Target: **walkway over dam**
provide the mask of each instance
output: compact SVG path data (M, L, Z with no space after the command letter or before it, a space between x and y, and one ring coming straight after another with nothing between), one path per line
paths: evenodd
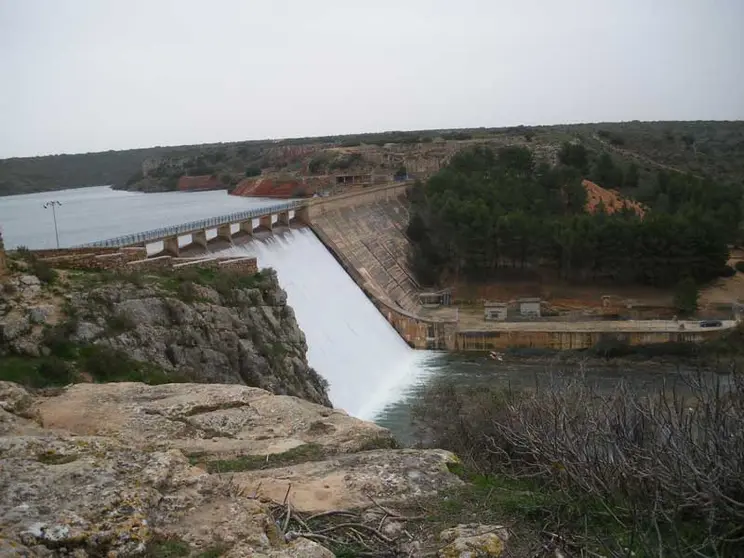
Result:
M181 248L192 244L206 248L209 242L215 240L231 240L232 236L239 233L250 235L260 231L271 231L274 225L289 227L292 223L309 224L308 200L297 200L277 203L269 206L204 219L116 237L85 244L80 247L97 247L110 248L134 246L145 246L159 242L163 242L163 253L178 257ZM191 244L179 245L179 238L191 235ZM216 235L208 238L207 231L216 229ZM237 225L237 231L232 229Z

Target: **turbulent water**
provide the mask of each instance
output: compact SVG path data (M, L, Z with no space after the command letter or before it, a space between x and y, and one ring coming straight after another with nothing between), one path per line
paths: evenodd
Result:
M298 229L274 235L264 240L256 240L225 250L220 254L249 255L257 257L261 267L271 267L277 270L280 282L288 294L288 303L293 307L299 324L307 337L309 363L329 381L331 402L353 415L363 418L371 418L388 403L395 400L402 389L427 373L427 362L434 358L431 354L410 349L309 229Z
M561 368L553 363L526 361L499 362L468 354L452 355L411 350L397 334L309 229L297 229L229 248L226 252L238 255L256 255L260 267L274 267L308 341L308 360L315 369L329 381L331 402L355 416L374 419L393 430L403 441L410 437L410 409L426 385L434 378L447 377L461 384L476 386L485 384L518 385L534 383L535 378ZM53 216L41 207L44 201L55 199L63 203L57 213L61 246L67 246L275 203L271 201L228 196L223 192L146 194L114 191L106 186L0 198L0 221L7 247L25 245L33 248L54 247ZM676 372L661 368L629 369L596 364L586 372L588 376L609 387L624 375L643 385L658 382ZM568 373L577 373L573 365Z

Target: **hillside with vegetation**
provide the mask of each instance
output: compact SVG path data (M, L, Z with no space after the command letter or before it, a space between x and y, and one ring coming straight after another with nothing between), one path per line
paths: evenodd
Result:
M448 166L424 183L418 183L411 194L412 210L408 234L414 245L412 266L422 282L433 284L454 276L485 280L498 278L500 269L550 267L567 279L606 279L668 287L688 276L700 283L727 272L728 244L737 241L741 213L741 187L736 185L676 172L659 171L641 199L651 209L642 217L629 206L609 214L600 204L592 213L586 210L587 195L581 180L586 176L603 185L618 186L630 191L639 190L637 166L632 162L616 164L607 152L593 153L581 143L564 143L557 166L535 163L529 148L507 147L495 152L487 147L477 147L457 154Z
M362 145L384 147L392 144L410 146L446 142L464 147L475 141L497 140L501 143L516 143L559 148L564 141L578 140L594 153L605 151L614 162L628 161L634 163L635 169L626 179L630 185L638 184L642 195L652 186L654 173L664 169L670 172L679 170L718 181L740 184L744 176L744 122L633 122L551 126L409 131L254 141L169 147L157 147L108 152L5 159L0 161L0 195L20 194L95 185L110 185L119 188L147 191L175 190L179 176L216 176L228 189L242 178L256 175L266 170L289 172L303 172L313 160L319 161L316 151L331 148L354 148Z

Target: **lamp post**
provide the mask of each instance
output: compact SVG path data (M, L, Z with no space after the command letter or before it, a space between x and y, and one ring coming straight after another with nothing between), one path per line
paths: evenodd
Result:
M43 204L43 208L47 210L50 206L53 213L53 217L55 229L55 233L57 249L59 249L59 240L57 224L55 206L62 206L61 202L56 200L52 200Z

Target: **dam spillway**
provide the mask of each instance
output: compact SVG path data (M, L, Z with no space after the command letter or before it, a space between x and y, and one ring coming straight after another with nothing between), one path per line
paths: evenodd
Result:
M306 335L308 347L308 361L330 384L330 397L333 404L360 418L371 418L387 404L394 400L399 392L426 371L425 362L432 357L429 353L412 350L390 325L309 228L284 231L264 239L257 239L219 251L220 255L257 257L261 268L271 267L277 271L280 284L287 292L289 305L294 309L298 323Z

